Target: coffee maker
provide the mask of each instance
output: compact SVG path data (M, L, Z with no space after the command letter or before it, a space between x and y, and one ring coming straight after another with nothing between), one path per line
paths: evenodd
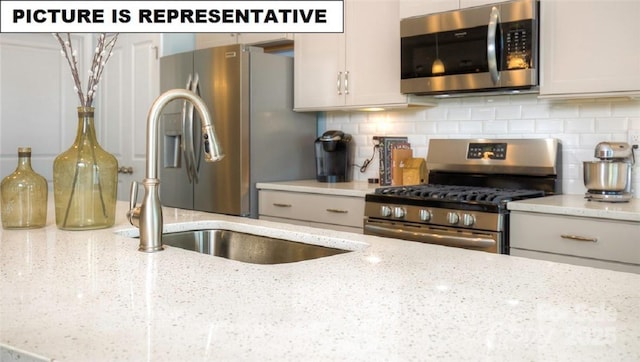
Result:
M341 131L333 130L329 130L315 140L316 165L317 175L316 179L320 182L348 182L352 180L353 158L354 147L353 146L352 136Z
M584 179L585 186L588 190L584 197L590 200L606 202L627 202L632 198L631 187L632 171L635 160L633 149L628 143L618 142L600 142L595 149L595 157L599 159L598 161L587 161L583 163Z

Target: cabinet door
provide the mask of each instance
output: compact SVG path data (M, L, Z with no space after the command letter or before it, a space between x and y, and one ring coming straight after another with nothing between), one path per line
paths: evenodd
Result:
M466 8L478 6L489 5L508 1L512 1L510 0L460 0L460 7L461 9Z
M342 78L344 70L344 34L296 34L294 38L295 49L294 66L294 108L297 110L330 108L344 105L344 96L342 92Z
M239 33L238 36L238 42L241 44L245 44L252 45L257 44L274 42L293 39L293 34L289 33Z
M429 14L459 9L459 0L427 0L429 1L421 0L399 0L399 7L400 5L399 13L400 19L416 16Z
M1 33L0 40L0 178L7 176L16 168L17 147L32 146L32 168L52 182L52 164L57 154L68 148L73 142L77 126L77 117L76 108L79 103L77 94L73 92L73 83L70 70L65 58L60 55L60 46L50 34L17 34ZM77 51L81 76L84 75L91 59L88 55L93 53L90 34L71 34L73 46ZM102 145L105 134L98 132L99 141ZM99 84L98 97L104 92L103 84ZM110 63L105 69L105 76L110 73Z
M581 95L614 92L640 92L640 42L637 38L640 34L640 2L624 0L583 0L575 1L542 1L541 6L541 44L540 48L541 66L541 95Z
M400 64L399 5L397 0L346 0L345 5L345 34L303 34L295 36L295 97L294 102L296 110L323 110L353 108L404 103L408 98L400 93Z
M195 36L195 45L196 49L203 49L220 46L236 44L238 43L238 33L197 33Z
M345 87L346 105L360 106L379 105L406 102L406 96L400 93L400 24L398 19L399 5L397 0L352 0L347 2L346 23L346 62Z
M160 42L160 34L148 33L127 33L119 35L113 54L106 67L103 80L99 86L97 113L96 117L98 130L103 139L102 144L105 149L115 154L118 160L119 166L132 168L132 173L119 173L118 178L118 200L129 200L130 194L130 185L133 180L142 180L145 176L147 115L149 108L159 93L159 60L157 56Z

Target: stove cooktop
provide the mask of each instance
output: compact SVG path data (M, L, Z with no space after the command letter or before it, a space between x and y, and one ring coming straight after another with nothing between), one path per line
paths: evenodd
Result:
M410 186L396 186L377 188L374 193L366 196L366 201L423 206L435 206L464 209L474 209L486 211L498 211L506 208L506 202L545 196L545 192L540 190L512 189L467 186L451 185L425 184Z

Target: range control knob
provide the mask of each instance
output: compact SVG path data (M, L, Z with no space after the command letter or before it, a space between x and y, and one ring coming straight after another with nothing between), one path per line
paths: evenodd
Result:
M397 218L404 218L405 214L406 214L406 210L404 208L400 207L395 207L394 210L394 217Z
M465 214L467 213L463 214L463 225L466 226L472 226L475 222L475 216L471 214Z
M385 206L381 206L380 212L381 216L386 217L387 217L391 216L392 212L391 208L389 206L383 205Z
M432 217L431 211L430 210L422 209L419 212L419 216L421 221L430 221Z
M447 215L447 219L449 223L453 225L458 223L460 218L458 213L454 212L449 212Z

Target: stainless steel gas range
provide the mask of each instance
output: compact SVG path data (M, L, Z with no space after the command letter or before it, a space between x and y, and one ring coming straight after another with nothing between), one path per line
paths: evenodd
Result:
M428 184L408 186L396 186L377 188L374 193L366 195L364 234L375 235L505 254L509 254L509 213L506 206L509 201L519 200L561 193L561 144L555 139L432 139L429 143L427 160Z

